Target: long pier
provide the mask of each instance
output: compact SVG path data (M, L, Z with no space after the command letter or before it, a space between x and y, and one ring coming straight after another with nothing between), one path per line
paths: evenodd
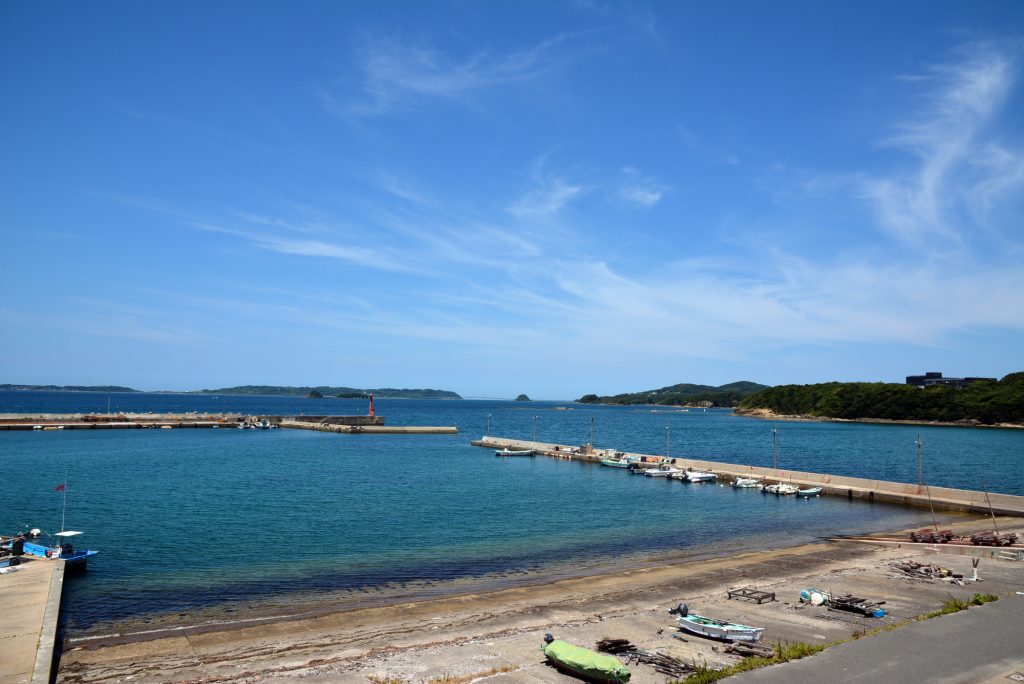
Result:
M1016 516L1024 516L1024 496L920 485L887 481L727 463L698 459L629 453L608 449L594 449L588 445L576 446L486 436L471 443L475 446L494 448L534 449L539 454L561 459L597 462L617 455L636 459L639 468L649 468L668 463L680 468L690 468L715 472L721 480L730 480L736 477L751 477L773 482L784 482L803 487L821 487L826 494L862 499L872 502L881 502L962 512Z
M63 561L23 558L21 564L7 568L0 579L0 646L2 653L0 660L0 684L49 684L52 678L56 632L62 594L65 565Z

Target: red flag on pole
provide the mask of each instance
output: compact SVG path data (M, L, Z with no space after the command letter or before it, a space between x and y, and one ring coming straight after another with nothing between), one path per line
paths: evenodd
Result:
M55 492L60 492L65 490L65 485L66 484L62 483L55 487Z

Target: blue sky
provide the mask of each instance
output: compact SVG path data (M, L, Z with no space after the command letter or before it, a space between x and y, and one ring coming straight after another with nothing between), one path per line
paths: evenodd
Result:
M582 2L341 3L337 2L5 3L0 9L0 86L3 90L0 226L0 382L127 385L143 389L189 389L247 384L437 387L469 396L559 398L647 389L674 383L892 381L925 371L1001 377L1024 366L1024 2L792 2L620 3Z

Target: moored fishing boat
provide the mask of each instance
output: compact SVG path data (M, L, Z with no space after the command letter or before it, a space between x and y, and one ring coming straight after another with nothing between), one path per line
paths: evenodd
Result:
M670 609L669 613L677 615L677 620L680 628L693 634L719 640L731 640L757 643L763 637L764 628L754 627L737 623L733 623L690 613L686 604L682 603L676 608Z
M41 558L61 560L69 565L84 566L90 557L97 555L97 551L86 549L76 549L73 543L73 538L84 533L80 531L62 531L53 535L58 539L56 543L50 546L27 541L23 545L23 553Z
M714 473L709 471L687 470L683 474L686 481L692 483L709 482L713 482L717 480L717 475Z
M798 491L798 487L785 483L774 483L776 484L762 485L762 492L778 495L790 495L794 494Z
M630 464L629 460L623 459L611 458L601 459L601 464L605 466L613 467L618 468L628 468Z
M820 495L823 490L821 487L812 487L805 489L799 489L794 493L798 497L807 498L816 497Z
M535 455L535 451L531 449L512 449L508 447L495 451L495 456L501 457L512 456L531 456Z
M540 648L548 660L558 669L588 681L603 684L624 684L628 682L631 674L626 666L613 656L603 654L556 639L548 632L544 638L545 644Z
M754 488L758 487L762 484L760 480L756 478L749 478L737 477L732 483L733 488Z
M666 464L662 464L654 468L645 470L644 475L648 477L671 477L674 475L682 472L681 470L672 466Z

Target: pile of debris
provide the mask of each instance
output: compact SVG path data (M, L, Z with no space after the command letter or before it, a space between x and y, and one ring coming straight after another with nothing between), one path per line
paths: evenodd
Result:
M681 659L661 653L639 649L627 639L604 639L596 643L596 650L624 657L628 662L641 663L649 665L659 672L677 678L685 678L695 671L694 666Z
M938 579L948 580L955 583L963 584L955 580L963 580L963 575L959 573L955 573L948 568L934 564L922 563L911 560L904 560L891 563L891 567L901 571L906 575L918 579L923 579L931 581Z

